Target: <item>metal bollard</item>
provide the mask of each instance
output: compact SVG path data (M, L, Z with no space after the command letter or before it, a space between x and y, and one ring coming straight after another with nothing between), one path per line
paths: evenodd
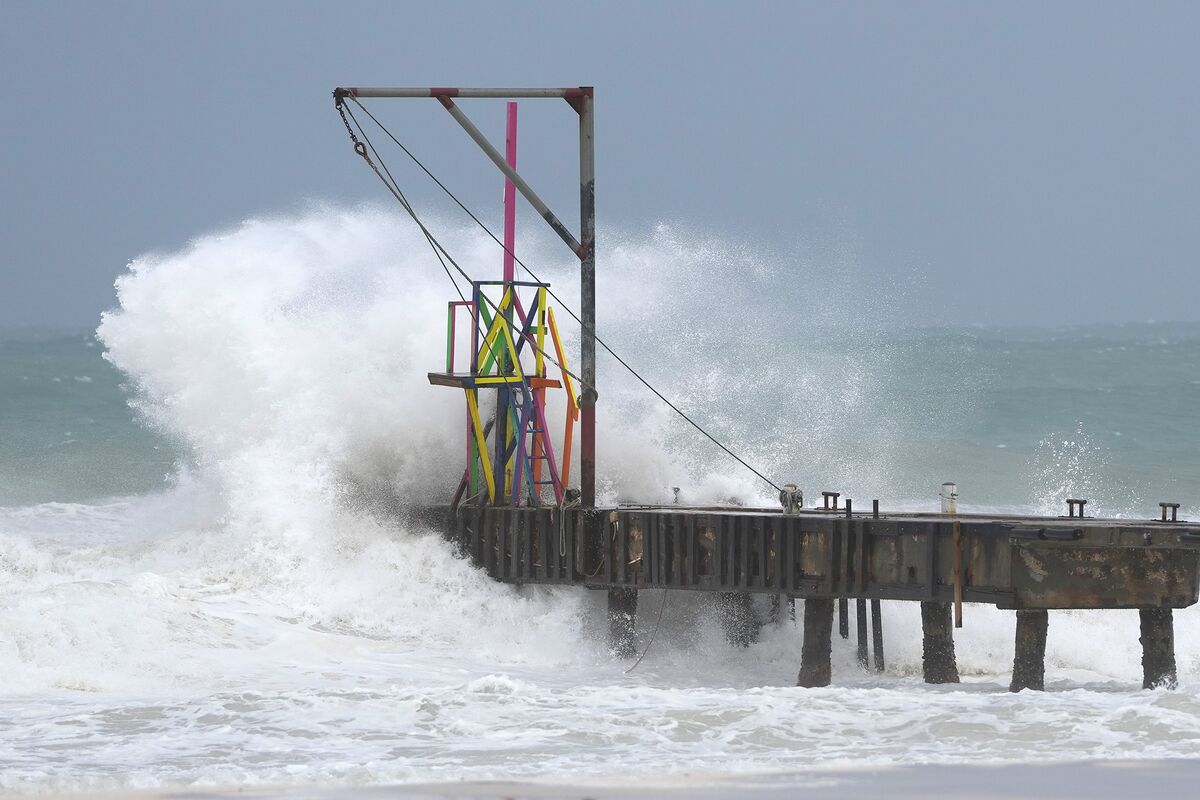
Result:
M942 486L940 497L941 501L941 513L946 514L957 514L957 501L958 497L957 484L953 482L944 482Z

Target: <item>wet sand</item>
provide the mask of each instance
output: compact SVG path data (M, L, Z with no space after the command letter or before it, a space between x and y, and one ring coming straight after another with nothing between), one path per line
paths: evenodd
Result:
M679 800L715 800L719 798L752 798L758 800L850 800L860 798L887 798L893 800L914 800L935 797L999 800L1022 798L1045 800L1114 800L1140 796L1189 797L1200 787L1200 759L1083 762L981 766L957 765L918 765L876 770L819 771L727 777L684 775L667 782L644 781L635 786L557 782L460 782L382 786L269 788L265 787L196 788L175 790L71 795L78 800L107 800L118 797L212 800L235 797L245 800L344 800L351 798L414 800L519 800L637 800L641 798L675 798Z

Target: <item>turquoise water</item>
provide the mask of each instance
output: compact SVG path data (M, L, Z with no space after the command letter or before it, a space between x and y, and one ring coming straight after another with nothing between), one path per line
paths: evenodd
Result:
M122 375L102 358L102 349L89 331L70 335L36 336L0 336L0 505L22 505L45 502L83 502L162 489L173 470L179 453L164 438L155 434L134 418Z

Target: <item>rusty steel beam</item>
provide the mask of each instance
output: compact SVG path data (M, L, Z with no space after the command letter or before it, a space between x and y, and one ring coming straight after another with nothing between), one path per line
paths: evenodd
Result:
M674 588L692 591L743 592L835 599L917 600L953 606L957 594L964 603L981 603L1012 610L1152 608L1185 608L1200 599L1200 525L1139 520L1089 520L1045 518L959 516L961 553L958 587L954 579L953 528L939 515L861 517L848 524L842 513L807 512L785 518L779 511L667 508L565 509L565 530L578 537L579 549L563 557L563 566L575 579L567 581L557 575L520 582L572 582L598 588ZM498 537L503 529L530 524L537 511L498 507L484 511L478 535ZM851 547L846 532L856 537Z
M505 99L523 99L556 98L571 100L591 95L592 87L534 88L470 88L448 87L415 88L401 87L338 87L333 93L340 97L377 98L427 98L444 96L458 98Z
M580 474L581 505L586 509L596 505L595 488L595 435L596 423L595 408L598 397L596 389L595 240L595 172L594 145L594 96L591 87L586 87L586 93L579 98L577 108L579 115L579 150L581 267L580 280L581 302L581 375L583 384L579 401L581 423Z
M955 520L953 527L953 546L954 550L953 573L954 599L954 628L963 628L962 608L963 598L963 582L961 521Z

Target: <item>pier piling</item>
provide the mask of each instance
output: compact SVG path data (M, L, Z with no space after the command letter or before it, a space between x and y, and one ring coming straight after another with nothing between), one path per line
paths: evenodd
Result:
M848 608L848 598L840 598L838 601L838 619L839 635L844 639L849 639Z
M1010 692L1018 692L1024 689L1044 690L1044 664L1048 625L1048 612L1044 610L1017 610L1016 615L1015 652Z
M857 641L857 663L861 669L866 670L869 666L869 655L868 648L869 642L867 606L867 599L859 598L856 603Z
M883 632L881 614L881 601L877 599L871 599L871 607L874 665L875 672L883 672L885 668L883 641Z
M1163 688L1175 689L1178 685L1174 646L1173 615L1172 608L1140 608L1140 640L1143 651L1142 661L1143 667L1143 689Z
M637 589L616 588L607 590L607 595L609 626L608 639L610 650L619 658L630 658L636 655L635 631L638 601Z
M833 601L829 599L808 598L804 600L802 661L798 679L798 686L809 688L829 686L831 680L831 645L833 618Z
M952 629L952 611L950 602L921 601L921 610L923 637L923 670L925 683L933 684L958 683L959 677L955 657Z

